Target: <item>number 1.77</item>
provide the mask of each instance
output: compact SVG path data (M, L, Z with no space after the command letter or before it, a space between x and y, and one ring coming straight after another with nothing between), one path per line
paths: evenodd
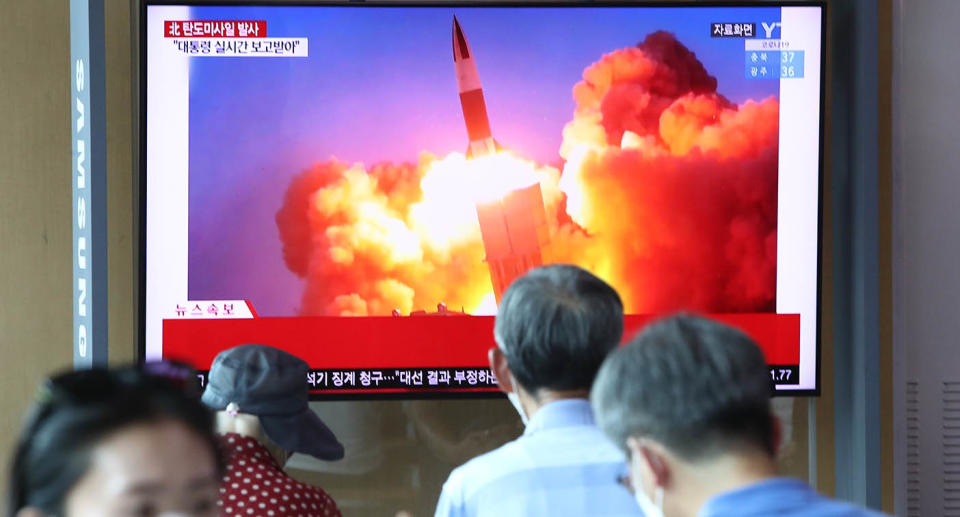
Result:
M777 368L771 368L770 373L773 381L778 382L786 381L790 380L792 373L791 369Z

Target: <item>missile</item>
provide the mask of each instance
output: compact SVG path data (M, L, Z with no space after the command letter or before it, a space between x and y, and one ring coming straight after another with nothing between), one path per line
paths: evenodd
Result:
M528 187L511 191L495 201L478 203L476 207L481 234L495 298L498 305L505 291L512 281L531 269L543 264L549 241L549 234L540 184L536 183ZM474 56L455 15L453 21L453 55L461 105L469 139L467 157L476 157L493 154L499 150L499 146L492 136L484 98Z
M476 157L495 153L498 147L491 134L489 121L482 89L473 53L464 35L457 19L454 15L452 41L454 62L460 100L469 139L469 144L467 152L467 157Z

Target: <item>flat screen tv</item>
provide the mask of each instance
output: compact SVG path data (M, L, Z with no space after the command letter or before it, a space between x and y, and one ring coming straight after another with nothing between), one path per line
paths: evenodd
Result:
M778 391L793 394L817 394L822 178L824 15L822 4L463 3L185 4L146 1L141 8L141 345L144 359L184 359L203 371L220 350L242 343L270 344L304 358L313 368L305 380L315 397L492 396L498 389L486 363L498 301L513 279L539 264L570 263L587 268L616 287L625 305L627 340L650 319L681 310L706 314L744 329L763 347Z

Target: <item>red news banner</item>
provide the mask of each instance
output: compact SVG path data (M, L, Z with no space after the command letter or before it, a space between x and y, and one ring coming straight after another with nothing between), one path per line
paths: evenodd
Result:
M208 369L217 353L233 346L252 343L270 345L303 358L311 367L307 382L313 394L323 395L368 393L389 394L435 392L497 392L497 385L487 365L487 351L496 344L493 339L494 316L454 316L364 317L273 317L245 319L166 319L163 323L163 358L187 362L199 369ZM751 314L718 314L709 316L742 329L759 343L771 368L773 381L778 384L799 384L799 352L800 314ZM659 316L653 315L627 315L625 319L624 341L629 340L644 325Z
M169 38L262 38L267 36L267 25L265 20L189 20L187 21L164 21L164 37Z
M308 57L308 39L304 37L267 37L267 22L263 20L164 20L164 35L179 53L192 57Z

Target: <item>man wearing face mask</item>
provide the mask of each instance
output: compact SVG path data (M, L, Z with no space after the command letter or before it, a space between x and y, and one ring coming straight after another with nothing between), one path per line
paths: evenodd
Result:
M600 425L614 443L626 450L629 457L632 485L637 501L648 517L729 517L790 516L866 517L878 514L820 496L802 481L777 477L775 455L780 439L780 427L770 406L771 384L768 367L761 350L749 337L734 328L699 317L680 315L650 325L628 345L610 355L600 371L590 397Z
M587 395L603 359L619 344L623 330L622 302L612 287L585 270L567 264L536 268L512 283L501 300L495 324L496 345L487 355L496 379L527 425L523 436L454 470L444 485L436 511L436 517L459 516L635 516L642 514L628 493L616 480L626 473L623 454L607 440L595 424Z

